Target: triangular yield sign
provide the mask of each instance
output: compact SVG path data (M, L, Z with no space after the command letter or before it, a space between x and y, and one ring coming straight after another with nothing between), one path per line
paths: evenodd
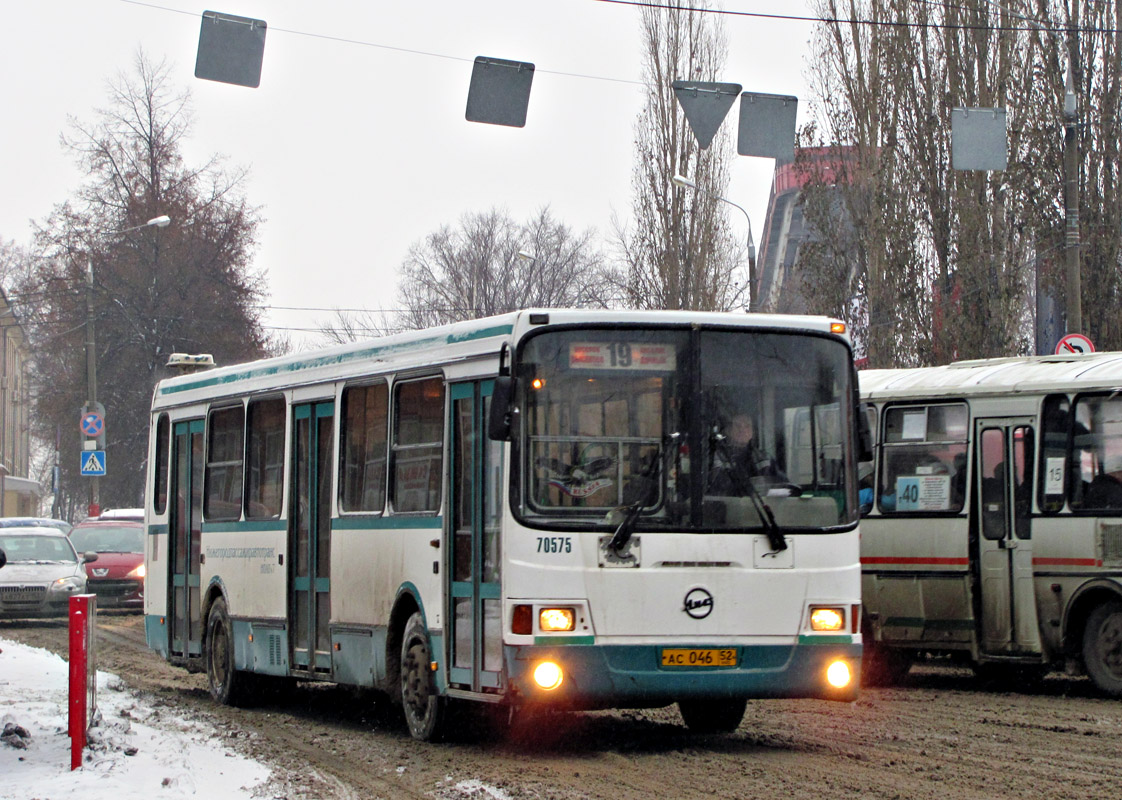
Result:
M690 81L679 81L672 82L673 89L701 149L708 149L716 133L742 88L739 84Z

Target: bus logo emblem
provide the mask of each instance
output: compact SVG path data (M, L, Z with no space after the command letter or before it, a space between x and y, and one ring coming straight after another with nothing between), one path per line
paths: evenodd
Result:
M688 614L691 618L698 619L706 618L711 613L714 603L714 599L710 592L703 588L698 587L690 590L686 595L684 601L683 611Z

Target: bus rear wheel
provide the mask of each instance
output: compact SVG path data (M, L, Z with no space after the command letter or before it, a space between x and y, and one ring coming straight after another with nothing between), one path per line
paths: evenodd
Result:
M224 599L218 598L212 605L207 618L207 631L205 649L205 660L209 691L213 699L224 705L239 706L250 704L256 697L256 683L252 674L236 670L234 666L234 642L231 624Z
M432 659L428 636L421 613L416 612L409 619L405 627L402 642L400 680L401 702L406 723L412 736L421 741L441 741L446 731L446 702L438 693L435 685L434 674L431 668Z
M746 699L730 699L728 700L683 700L678 702L679 710L683 720L691 732L700 734L721 733L728 733L737 729L744 715L747 703Z
M1085 669L1098 688L1109 695L1117 697L1122 696L1122 601L1110 601L1095 608L1090 614L1084 631L1082 651Z

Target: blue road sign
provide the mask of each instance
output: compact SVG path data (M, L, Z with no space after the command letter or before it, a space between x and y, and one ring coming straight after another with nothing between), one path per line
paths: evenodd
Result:
M106 476L106 466L105 451L94 450L81 452L80 473L83 476Z

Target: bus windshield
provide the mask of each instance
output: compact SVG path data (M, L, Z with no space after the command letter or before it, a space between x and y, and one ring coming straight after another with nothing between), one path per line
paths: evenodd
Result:
M856 481L852 465L853 395L848 349L840 340L803 333L725 329L617 328L547 331L526 340L518 362L522 414L515 485L516 510L523 521L537 527L611 527L621 510L638 513L636 531L765 530L772 515L780 529L826 529L849 525L856 520Z

